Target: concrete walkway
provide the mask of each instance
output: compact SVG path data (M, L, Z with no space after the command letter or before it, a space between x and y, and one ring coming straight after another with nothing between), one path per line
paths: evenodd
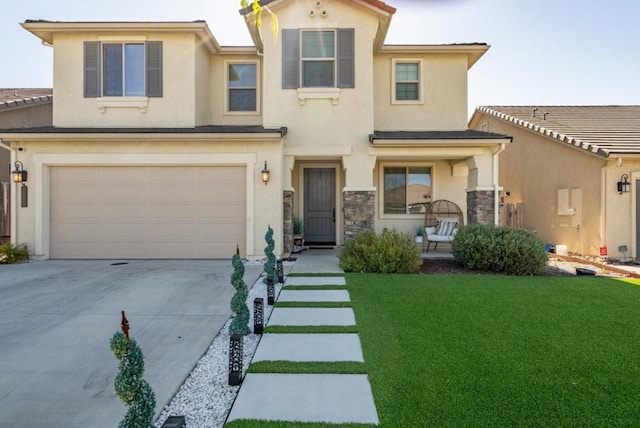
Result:
M246 375L227 421L242 419L297 422L313 422L343 424L352 423L379 424L378 416L367 375L357 374L298 374L252 373ZM320 333L302 334L264 334L252 361L329 362L356 361L363 362L362 351L358 335L351 333ZM351 308L295 307L275 307L267 326L332 326L355 325L355 318ZM325 302L350 301L347 290L294 290L295 286L345 286L344 276L300 276L287 278L284 288L277 301L299 302L303 305L309 302L318 302L319 307ZM313 250L302 254L295 263L292 272L301 273L332 273L341 274L337 259L331 250Z

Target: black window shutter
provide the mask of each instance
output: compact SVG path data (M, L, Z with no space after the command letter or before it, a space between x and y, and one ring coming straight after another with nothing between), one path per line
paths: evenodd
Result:
M146 95L149 97L163 97L163 91L162 60L162 42L146 42Z
M295 29L283 29L282 46L283 46L282 59L282 89L294 89L299 87L300 71L299 72L300 62L299 30Z
M100 80L100 46L101 46L100 42L84 42L84 97L99 97L101 89Z
M337 29L337 88L354 88L354 61L355 57L354 52L354 29Z

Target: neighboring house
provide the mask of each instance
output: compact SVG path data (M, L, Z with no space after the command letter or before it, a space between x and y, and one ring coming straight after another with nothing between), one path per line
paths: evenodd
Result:
M0 88L0 128L13 128L47 126L52 126L52 89L48 88ZM0 145L0 242L10 241L11 198L10 193L10 171L13 170L13 165L8 147Z
M608 255L615 258L638 257L640 245L640 163L640 106L487 106L478 108L470 122L470 127L479 130L510 134L514 141L500 156L500 183L504 187L503 202L507 204L522 203L522 226L536 231L543 240L566 246L568 251L586 255L600 255L600 247L607 247Z
M305 243L340 245L364 230L392 228L413 233L423 219L419 204L436 199L452 199L465 210L467 222L494 222L498 203L497 154L510 140L505 136L467 129L467 72L488 49L486 44L425 45L384 45L394 8L378 0L263 0L278 17L280 30L277 40L271 40L269 15L263 16L264 42L246 14L254 47L220 47L205 22L65 22L27 21L21 25L54 49L54 127L44 129L0 131L0 139L11 148L29 172L29 206L18 210L16 240L27 243L36 258L228 258L239 244L241 255L254 259L264 255L264 235L269 225L275 229L276 253L288 253L292 247L293 217L303 218ZM267 184L261 179L265 164L271 175Z

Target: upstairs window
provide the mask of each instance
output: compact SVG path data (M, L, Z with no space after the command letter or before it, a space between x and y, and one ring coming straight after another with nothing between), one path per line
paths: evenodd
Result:
M302 87L335 87L335 31L303 31L301 34L301 45L302 83Z
M392 60L393 74L394 81L393 84L393 103L420 103L422 100L421 77L421 60L398 60Z
M283 38L282 89L313 88L354 88L354 29L318 30L283 29Z
M162 42L115 43L85 42L84 47L84 97L162 97Z
M228 81L228 101L227 108L228 112L257 112L257 63L230 63L227 65Z
M402 215L411 214L424 214L426 207L431 200L431 196L433 191L431 166L423 165L414 165L410 166L400 165L387 165L382 168L383 205L382 214L398 214Z

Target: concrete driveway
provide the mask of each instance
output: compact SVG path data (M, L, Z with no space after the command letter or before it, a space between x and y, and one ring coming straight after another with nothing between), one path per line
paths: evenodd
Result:
M230 283L231 261L193 260L133 260L121 265L112 265L113 260L95 261L43 261L12 265L0 265L0 427L83 427L116 427L127 409L115 394L113 385L118 363L109 348L109 338L120 329L120 311L125 310L130 323L130 334L139 344L145 355L145 376L157 395L157 414L172 397L230 315L229 301L234 291ZM262 266L246 266L245 281L250 288L261 272Z

